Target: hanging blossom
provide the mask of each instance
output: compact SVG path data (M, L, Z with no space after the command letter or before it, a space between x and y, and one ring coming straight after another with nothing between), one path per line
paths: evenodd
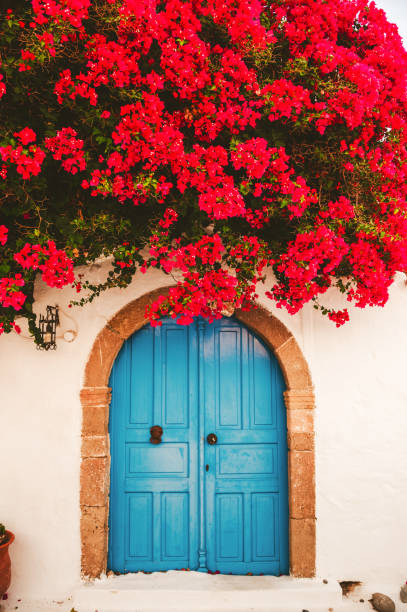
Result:
M2 225L0 225L0 245L5 245L7 241L8 233L8 229L6 226Z
M66 254L63 250L57 249L54 241L48 241L47 245L32 245L28 243L18 252L14 256L15 261L24 269L29 270L40 270L42 273L42 279L48 286L53 287L61 288L66 285L74 282L73 262Z
M37 176L41 171L41 167L46 155L44 151L34 143L36 139L36 133L30 128L26 127L20 131L13 133L19 143L15 147L11 145L0 146L0 154L1 158L4 162L8 162L15 165L17 172L21 175L23 179L29 179L33 176Z
M339 266L349 249L344 239L325 226L321 224L316 230L301 234L289 245L286 253L282 255L277 266L277 272L282 276L283 280L275 285L269 297L276 298L278 307L285 306L290 314L294 314L309 300L325 292L330 286L330 275Z
M86 166L86 162L83 149L84 141L78 138L76 131L71 128L63 128L58 131L55 137L51 137L45 138L45 146L51 152L54 159L62 162L62 167L68 172L75 174L79 171L85 170Z
M82 21L88 17L88 10L91 5L90 0L32 0L32 6L34 14L34 22L41 25L47 24L50 20L56 23L66 22L75 27L81 27Z
M12 308L17 311L21 310L27 297L20 288L25 284L21 274L17 274L13 277L4 277L0 279L0 303L3 308Z

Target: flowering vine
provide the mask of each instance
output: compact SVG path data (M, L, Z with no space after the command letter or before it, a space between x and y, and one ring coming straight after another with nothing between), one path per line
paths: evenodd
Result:
M180 324L189 324L196 315L212 320L235 308L254 308L259 283L266 283L267 298L294 314L310 301L338 326L350 319L346 308L336 311L320 304L326 291L334 286L356 307L384 306L395 272L407 270L407 56L395 26L388 22L383 11L367 0L271 0L266 4L256 0L11 0L0 20L0 334L16 328L15 317L27 316L33 335L36 329L32 310L34 281L38 272L49 287L76 286L80 305L90 301L107 287L127 287L136 272L156 268L175 277L176 286L149 306L146 314L155 326L163 315L175 317ZM105 282L96 285L74 273L74 267L108 255L114 259Z

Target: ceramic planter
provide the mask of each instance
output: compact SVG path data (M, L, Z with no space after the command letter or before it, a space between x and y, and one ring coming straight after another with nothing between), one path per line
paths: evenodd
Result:
M15 537L12 532L6 531L6 533L8 536L8 540L4 544L0 545L0 597L7 592L10 585L11 579L11 563L9 555L9 547L13 542Z

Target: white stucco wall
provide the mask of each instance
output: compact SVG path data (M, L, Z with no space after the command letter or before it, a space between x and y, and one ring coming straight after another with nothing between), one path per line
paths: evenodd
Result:
M339 329L311 308L293 317L278 309L272 309L295 335L309 364L315 387L316 399L317 570L319 577L340 580L361 580L374 590L384 584L396 588L407 579L407 458L406 443L407 421L406 355L407 339L407 288L404 275L399 275L392 289L390 302L384 309L352 310L350 323ZM56 352L37 351L32 343L14 334L0 338L0 378L1 400L0 452L1 477L0 518L17 536L11 550L13 565L13 594L25 598L63 598L79 584L80 565L79 510L79 480L81 413L79 395L85 365L95 337L110 317L132 299L168 282L168 278L156 272L138 276L130 288L106 293L85 308L67 308L73 292L51 290L38 283L36 310L43 312L46 304L57 303L75 319L79 334L73 343L59 340ZM74 324L62 314L60 333ZM340 305L340 296L330 294L331 304ZM101 276L103 271L94 266L94 277Z
M392 288L390 301L386 308L352 312L350 323L339 329L308 307L293 318L278 309L272 309L293 332L310 366L316 393L317 572L320 577L342 580L362 580L372 592L385 585L394 590L407 579L407 356L407 288L404 275L400 275ZM14 334L0 337L0 518L17 536L11 550L13 565L12 593L17 597L58 599L69 595L79 582L80 563L79 514L79 478L81 414L79 395L85 364L94 339L106 320L130 300L167 282L159 273L141 277L126 291L112 290L84 309L67 309L71 291L52 291L38 284L36 310L43 312L46 304L57 303L75 319L80 333L71 345L59 339L57 352L48 353L35 350L32 343ZM407 12L404 0L376 0L398 26L405 41L407 36ZM72 321L62 315L62 329L73 328ZM337 295L331 295L333 305L340 305Z

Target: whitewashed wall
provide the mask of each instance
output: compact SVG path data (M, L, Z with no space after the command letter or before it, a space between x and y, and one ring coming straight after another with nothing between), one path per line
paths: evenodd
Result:
M293 317L278 309L272 310L293 332L309 364L316 391L317 569L319 577L340 580L362 580L374 591L383 586L394 589L407 579L407 320L407 288L404 275L400 275L392 288L390 303L383 309L352 310L350 323L339 329L311 308ZM95 337L110 317L131 300L161 285L168 284L168 278L157 272L138 276L127 290L111 290L84 308L67 308L72 290L50 290L39 281L36 294L36 312L44 312L46 304L58 304L75 319L79 334L73 343L59 340L56 352L37 351L30 341L12 334L0 338L0 383L1 397L0 420L0 518L17 536L11 550L13 566L12 595L31 599L67 597L78 584L80 572L79 487L81 412L79 396L85 365ZM74 327L74 323L62 314L60 332ZM340 297L333 293L329 297L331 305L343 306ZM103 277L103 268L93 266L93 277Z

